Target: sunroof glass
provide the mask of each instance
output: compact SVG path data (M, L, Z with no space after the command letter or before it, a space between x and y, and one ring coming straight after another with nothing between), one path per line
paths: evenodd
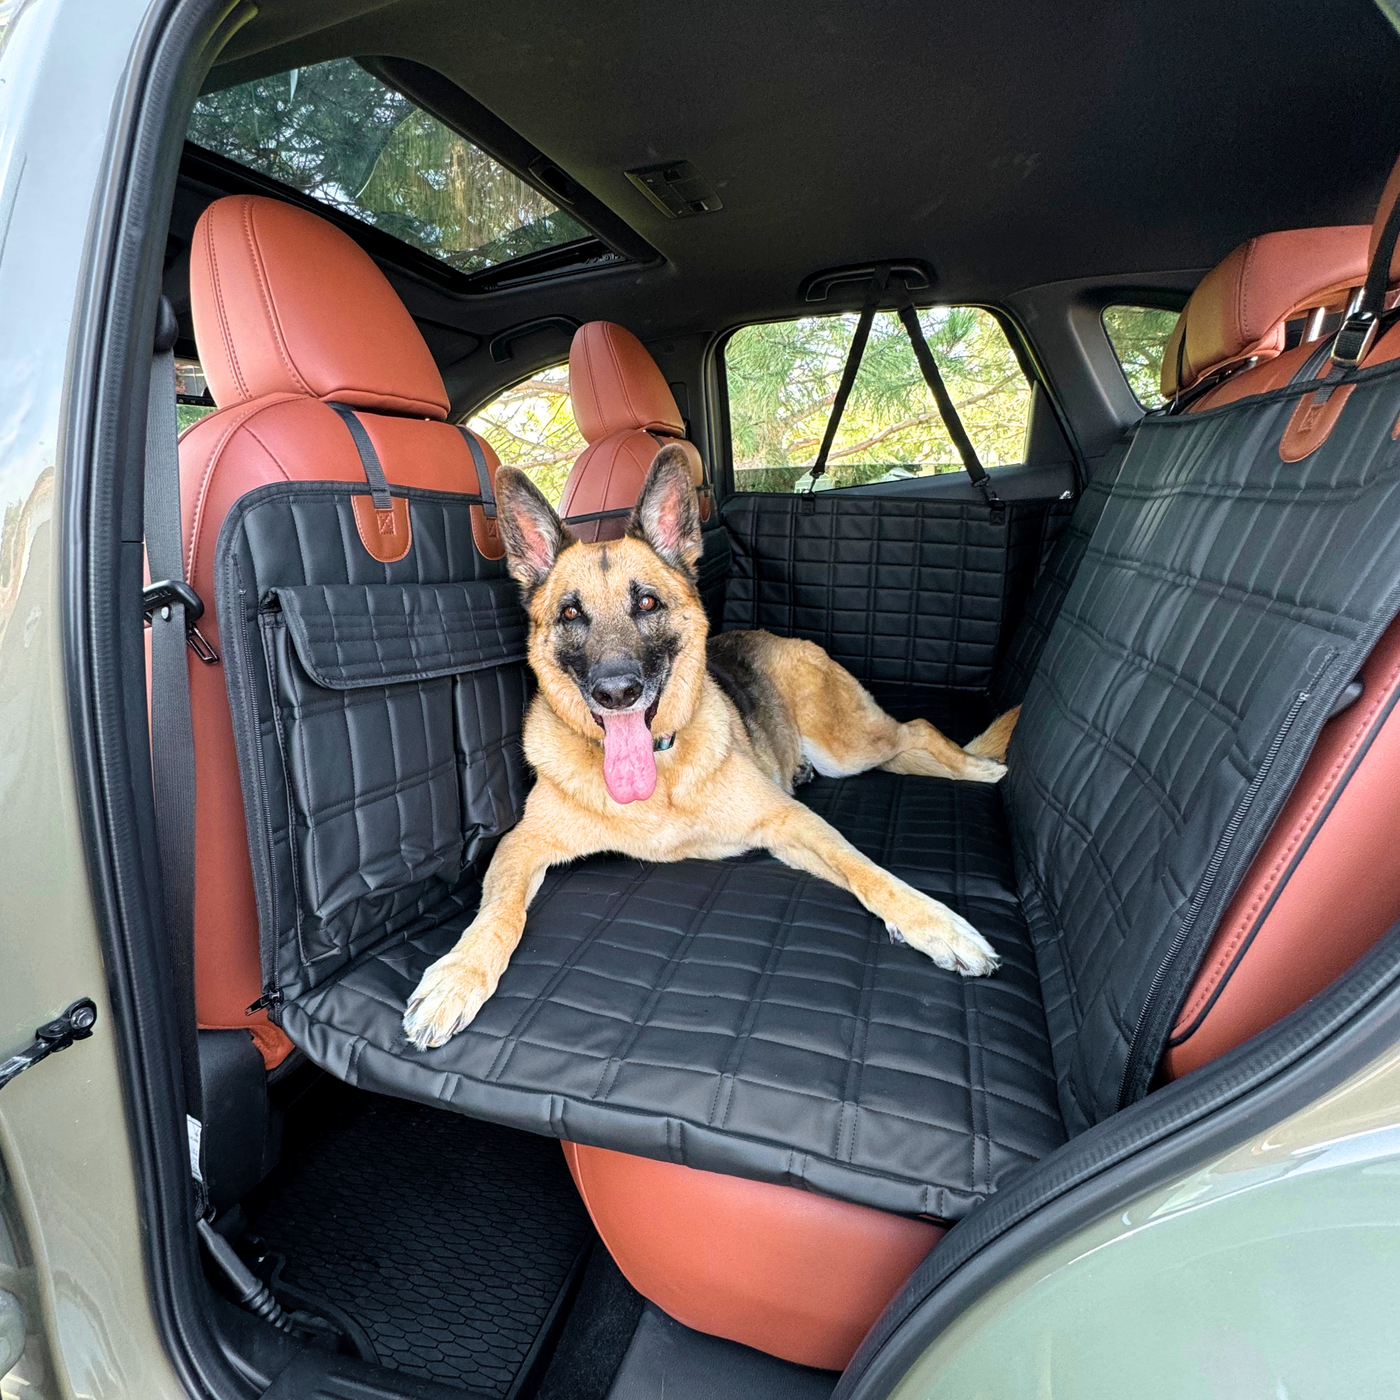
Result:
M339 59L241 84L200 98L187 131L192 143L278 181L380 229L467 274L593 235L582 224L454 131L386 85L352 59Z

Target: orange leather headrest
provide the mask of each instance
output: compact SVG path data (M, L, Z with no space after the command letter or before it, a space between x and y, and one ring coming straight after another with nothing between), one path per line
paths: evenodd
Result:
M1395 202L1400 195L1400 160L1396 161L1385 185L1370 232L1368 258L1373 255ZM1389 272L1389 283L1393 288L1400 280L1400 244L1397 244Z
M654 431L669 435L684 435L684 424L670 388L649 353L632 333L613 322L597 321L584 324L576 331L571 345L569 383L576 422L585 440L591 444L620 431Z
M1165 349L1161 370L1161 390L1168 398L1197 384L1205 376L1244 359L1273 357L1284 349L1285 321L1303 308L1324 305L1365 281L1369 230L1361 225L1278 232L1255 237L1242 244L1201 280L1190 298Z
M440 373L412 318L375 262L343 232L310 212L271 198L241 195L216 199L198 220L191 255L191 306L201 365L215 401L221 408L278 393L295 393L385 412L444 420L449 404Z

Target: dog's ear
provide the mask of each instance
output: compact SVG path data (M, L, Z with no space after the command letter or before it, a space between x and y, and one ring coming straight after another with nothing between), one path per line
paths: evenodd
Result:
M670 445L661 449L653 461L627 528L627 534L646 543L670 566L693 576L702 548L699 507L687 456L680 446Z
M495 476L497 514L510 572L528 596L543 582L563 548L575 540L551 506L525 472L517 468L501 466Z

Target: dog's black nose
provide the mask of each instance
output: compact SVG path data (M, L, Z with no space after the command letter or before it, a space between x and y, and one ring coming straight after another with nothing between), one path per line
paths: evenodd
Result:
M591 684L591 697L600 708L608 710L625 710L636 704L643 694L643 684L640 675L630 670L616 674L595 675Z

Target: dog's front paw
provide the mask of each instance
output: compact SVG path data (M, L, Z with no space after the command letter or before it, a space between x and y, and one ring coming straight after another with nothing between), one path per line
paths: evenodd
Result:
M930 899L928 911L921 911L913 917L902 920L899 927L886 922L892 940L905 943L928 956L940 967L967 976L986 976L996 971L1000 962L999 955L968 921L949 908Z
M471 948L464 952L455 950L429 966L409 1000L403 1023L405 1035L421 1051L441 1045L470 1024L496 989L501 973Z
M1005 764L994 759L968 754L966 768L959 774L961 780L994 784L1000 781L1008 771Z

